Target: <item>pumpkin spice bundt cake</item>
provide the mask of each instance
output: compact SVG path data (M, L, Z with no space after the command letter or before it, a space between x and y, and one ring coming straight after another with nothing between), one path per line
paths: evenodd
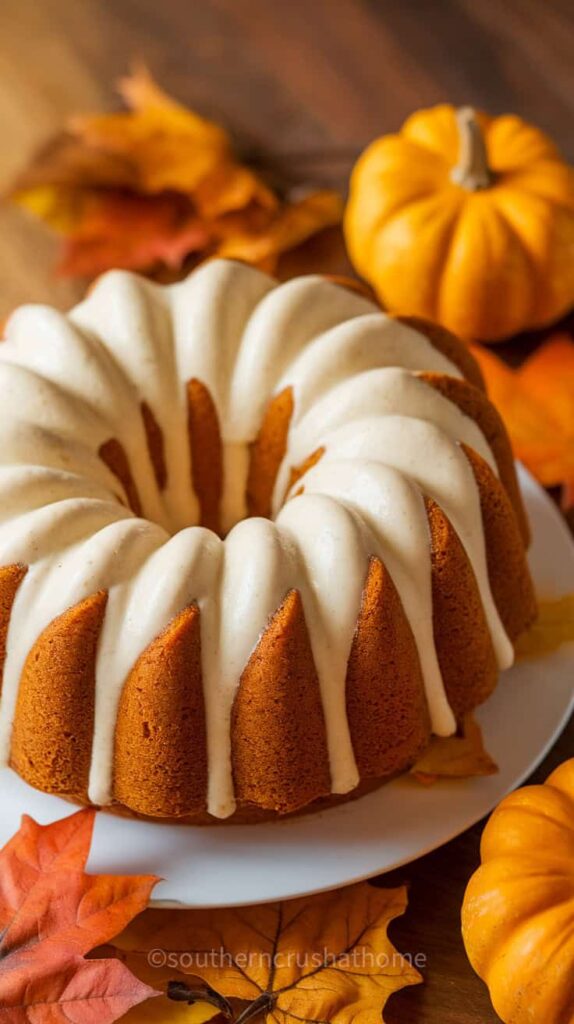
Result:
M525 557L528 530L506 432L485 393L479 370L468 351L449 333L421 321L388 317L360 294L314 275L282 283L236 262L212 261L175 286L162 287L124 272L107 273L68 316L42 306L22 307L11 316L0 351L0 748L3 761L38 789L130 814L196 822L269 818L353 796L409 767L433 734L452 735L461 716L486 698L513 657L513 640L534 619L535 603Z

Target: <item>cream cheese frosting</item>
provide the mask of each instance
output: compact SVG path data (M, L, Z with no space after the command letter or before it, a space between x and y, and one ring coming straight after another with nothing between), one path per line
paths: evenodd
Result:
M54 617L100 589L109 593L96 664L95 724L89 794L96 805L111 801L115 720L123 683L140 654L181 610L195 602L200 610L202 663L208 746L208 810L219 818L235 811L230 744L231 711L241 674L269 619L292 587L300 591L320 686L334 793L347 793L359 783L345 707L346 670L370 556L380 556L395 583L415 637L434 732L445 736L456 730L438 665L432 630L431 551L424 496L435 499L453 524L473 566L498 663L506 668L514 657L490 591L478 489L460 443L472 446L497 471L492 452L476 423L416 375L421 370L461 377L459 369L416 330L385 315L360 295L313 275L280 284L258 271L230 261L212 261L178 284L164 288L121 271L104 275L83 302L66 315L42 306L24 306L10 318L0 353L0 566L20 562L29 568L15 599L9 626L0 714L0 756L7 763L19 682L28 652ZM210 391L219 419L224 455L223 538L200 526L188 438L186 383L197 378ZM250 450L270 398L290 386L295 404L285 456L277 478L271 519L247 518L246 489ZM141 518L131 512L121 484L97 453L112 438L123 445L142 504ZM164 438L167 481L162 489L154 472L141 413L143 401L154 413ZM320 447L323 457L289 493L290 470Z

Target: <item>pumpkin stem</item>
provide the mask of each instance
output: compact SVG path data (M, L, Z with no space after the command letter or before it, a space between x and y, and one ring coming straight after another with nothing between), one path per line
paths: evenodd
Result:
M488 166L485 142L474 109L470 107L461 107L456 112L456 117L459 133L460 146L458 163L453 169L451 175L453 182L470 191L475 191L487 188L492 184L493 176Z

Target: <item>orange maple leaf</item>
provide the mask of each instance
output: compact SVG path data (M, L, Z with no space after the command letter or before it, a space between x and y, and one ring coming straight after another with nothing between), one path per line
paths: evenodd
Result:
M148 904L150 892L158 880L155 876L110 876L85 874L85 867L91 843L95 812L84 810L47 826L41 826L27 816L23 817L20 830L0 852L0 1024L68 1024L72 1020L77 1024L108 1024L142 1001L159 993L136 977L118 959L86 960L84 956L101 943L108 941Z
M495 774L498 770L497 766L485 749L481 729L471 714L466 714L458 734L451 737L432 737L430 744L410 770L411 774L424 785L432 784L440 779L467 778Z
M473 346L473 351L481 366L491 398L501 413L508 429L516 456L525 464L545 487L562 486L564 507L574 504L574 343L566 334L556 334L533 353L519 369L513 371L492 353L479 346Z
M201 256L227 255L274 270L279 254L300 244L316 232L340 222L343 202L338 194L324 189L295 202L280 198L255 171L238 161L227 133L219 126L182 105L162 91L142 67L118 84L128 109L120 113L75 117L67 130L47 145L14 184L10 198L57 230L66 240L59 271L68 275L94 276L107 268L118 267L154 272L163 266L179 269L190 254L196 262Z
M212 243L213 237L208 225L200 219L188 203L178 195L165 193L151 198L109 190L89 197L90 207L72 234L65 239L58 269L62 275L95 276L110 268L136 270L161 264L174 269L179 268L188 254L202 251Z
M340 200L336 194L328 190L322 190L308 195L280 209L268 224L265 230L254 229L250 231L248 222L223 232L224 236L216 252L219 256L243 261L272 269L276 255L300 244L322 227L328 227L338 223L340 208Z
M262 1014L269 1024L316 1024L327 1021L338 1024L360 1020L362 1024L380 1024L382 1010L393 992L423 980L413 965L394 948L387 935L388 923L407 909L406 888L384 889L361 883L343 890L276 904L233 909L196 911L146 911L115 941L135 974L143 971L147 980L154 974L148 956L151 950L162 952L180 977L197 976L222 995L243 1004L237 1022ZM185 988L179 983L178 998L185 997Z

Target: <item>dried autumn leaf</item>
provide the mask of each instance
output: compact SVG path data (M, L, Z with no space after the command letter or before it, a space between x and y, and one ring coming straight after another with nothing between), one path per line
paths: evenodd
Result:
M11 198L58 230L68 229L68 222L61 224L58 215L52 221L52 211L69 202L73 196L83 197L107 188L133 190L137 188L137 170L130 161L113 153L99 152L97 158L81 139L68 132L64 132L47 142L37 154L34 163L20 174L11 193Z
M132 1007L158 993L145 987L119 960L98 961L75 957L59 963L46 963L46 973L42 974L40 963L34 970L27 968L29 978L25 982L14 974L0 980L1 989L0 1024L103 1024L117 1020Z
M96 276L110 268L135 270L160 264L177 269L189 253L198 252L207 247L212 240L207 226L197 215L183 197L168 193L152 198L108 192L90 197L90 207L85 209L79 228L65 240L58 271L65 275Z
M146 1002L130 1010L122 1019L122 1024L203 1024L207 1021L218 1017L222 1024L226 1018L219 1017L218 1011L204 1003L196 1003L192 1005L180 1004L174 1004L167 997L163 996L158 999Z
M490 396L502 415L508 429L516 456L524 463L544 486L563 486L563 500L566 507L574 503L574 344L568 336L559 334L549 339L517 370L512 370L493 354L478 346L473 346L473 350L482 368Z
M229 138L220 126L198 115L170 97L157 86L145 68L140 67L130 76L119 81L119 91L131 110L118 113L73 118L71 127L74 133L90 147L106 154L122 155L127 159L137 175L136 190L142 193L155 194L169 190L191 195L214 174L225 168L229 171L227 177L219 176L221 199L220 213L255 200L274 204L274 198L255 174L235 163ZM240 176L241 188L236 190L233 178L234 171Z
M557 599L539 601L538 617L531 629L519 638L516 645L516 655L518 659L534 659L553 652L563 645L574 641L574 593Z
M228 258L242 260L270 270L274 269L275 261L282 252L296 247L316 232L339 223L342 213L342 200L337 194L327 190L314 193L279 210L276 215L265 228L241 234L238 229L218 246L217 255Z
M466 714L463 720L461 734L450 737L433 737L428 747L410 770L417 780L425 785L429 785L441 779L465 778L495 774L499 769L484 747L481 729L471 714Z
M193 194L194 202L202 217L209 221L225 224L221 218L231 214L245 218L251 208L259 210L262 222L266 223L268 217L281 207L279 200L248 168L237 163L232 157L224 159L199 183Z
M61 273L91 277L112 266L154 272L163 266L179 269L190 254L195 258L223 254L272 268L280 252L295 246L323 228L341 221L342 199L333 192L319 191L294 204L279 198L252 169L240 163L223 128L183 106L161 90L146 70L141 68L118 84L128 109L123 112L74 118L68 129L44 148L31 166L17 180L11 192L12 199L66 238Z
M90 847L95 814L85 810L47 826L42 826L24 815L20 830L0 852L0 1024L48 1023L106 1024L115 1020L132 1006L156 994L152 988L135 977L124 964L115 959L93 961L84 959L85 955L102 942L107 942L147 905L151 890L158 880L155 876L102 876L85 874L85 867Z
M200 977L222 995L248 1002L244 1020L259 1011L270 1024L317 1024L322 1021L344 1024L360 1019L361 1024L380 1024L382 1011L391 993L422 980L418 972L393 946L387 935L388 923L406 910L406 889L379 889L362 882L345 890L277 904L225 910L174 911L168 915L152 910L139 917L116 942L124 951L127 963L137 972L137 962L147 961L148 951L154 948L173 953L174 961L189 974Z
M179 955L168 960L163 949L153 945L143 954L134 954L121 948L125 943L125 933L111 944L95 951L95 955L107 956L111 952L128 967L138 979L161 993L159 997L134 1007L122 1020L122 1024L202 1024L216 1017L221 1024L230 1020L233 1014L231 1007L225 998L213 990L200 979L185 974L178 966L180 959ZM164 920L167 912L161 911L161 916Z
M162 993L159 997L145 1002L132 1008L122 1019L121 1024L204 1024L208 1021L217 1018L218 1023L223 1024L230 1019L223 1015L217 1005L207 1002L205 998L199 998L198 1001L190 1002L186 1000L176 1001L168 997L167 992L168 985L175 974L172 970L170 977L166 976L165 983L153 978L153 984L162 988ZM201 987L200 981L197 987Z

